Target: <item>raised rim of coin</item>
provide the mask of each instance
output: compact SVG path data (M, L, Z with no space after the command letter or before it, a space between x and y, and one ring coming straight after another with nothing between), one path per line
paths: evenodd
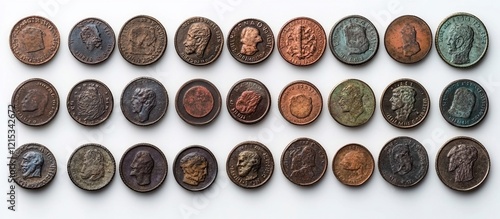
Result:
M193 79L183 84L179 89L177 93L175 98L175 102L176 110L180 118L189 124L199 126L208 124L215 120L219 114L221 110L222 104L222 99L219 91L215 85L206 79L202 79L198 78L199 79ZM186 90L190 84L195 84L197 83L209 86L205 88L209 88L212 89L211 93L213 97L214 101L214 105L212 110L206 115L200 118L196 118L188 114L183 112L184 105L183 104L183 99L179 96L185 94ZM200 120L198 122L195 120Z
M51 151L48 148L41 144L35 143L28 143L21 146L15 150L11 157L8 165L10 169L12 178L16 184L23 188L28 189L38 189L43 187L50 183L56 175L57 171L57 163L55 158ZM32 178L37 178L38 183L27 183L24 176L17 171L22 170L23 167L17 167L16 161L23 153L28 151L34 147L38 151L43 152L42 160L40 165L40 160L36 161L35 165L39 165L40 169L39 171L40 177L29 177ZM52 158L52 162L48 164L48 158ZM44 164L49 167L43 168L42 165ZM13 177L12 174L12 170L16 171L15 172ZM47 158L43 158L43 154ZM21 166L22 162L18 165ZM24 160L24 156L22 159Z
M369 150L364 146L360 144L356 143L349 143L338 149L335 155L334 156L332 163L332 171L339 182L340 182L345 185L352 186L360 186L367 182L371 177L373 174L375 167L375 162L373 156ZM358 180L353 180L349 181L348 179L343 179L338 171L335 171L338 169L336 164L341 165L341 164L343 160L338 161L339 157L344 150L350 150L351 146L353 148L357 148L360 150L366 152L364 153L370 156L366 159L371 162L371 170L367 171L370 173L360 174L360 176L366 177L363 179L362 177ZM360 169L363 168L367 168L365 167L360 167ZM370 164L365 164L365 166L366 166ZM347 152L344 157L345 157L348 152Z
M233 58L241 63L246 64L255 64L260 63L264 61L273 53L275 41L273 32L272 31L268 24L261 20L253 18L248 18L238 22L231 28L227 39L228 49ZM267 52L258 53L248 56L249 55L244 55L239 52L234 52L235 43L231 42L233 38L242 38L239 36L233 37L234 33L233 33L235 29L240 27L240 24L247 22L256 22L255 26L259 27L260 22L260 26L266 28L267 32L266 34L268 39L261 39L262 43L266 43L271 42L266 46L272 48ZM256 59L252 60L244 60L243 57L251 57L256 55L261 53Z
M268 113L270 109L271 105L271 96L268 89L267 88L261 81L254 79L250 78L246 78L238 81L231 87L227 95L226 100L226 107L228 111L232 118L236 119L235 120L244 124L253 124L263 120ZM242 119L237 116L233 113L231 109L231 105L235 105L230 103L232 101L230 97L236 87L242 83L243 83L247 82L252 83L256 84L261 87L267 97L268 101L264 104L266 104L265 109L262 115L259 117L252 120Z
M174 160L173 169L172 171L174 175L174 177L177 183L183 188L189 191L195 192L200 191L202 191L210 187L216 179L218 174L218 164L216 158L212 152L206 147L199 145L192 145L187 147L186 147L179 152L176 156ZM180 179L177 173L179 168L181 168L178 163L180 163L181 157L185 152L189 150L193 150L194 149L198 149L203 151L208 155L209 155L213 162L212 164L208 164L207 169L207 176L211 173L213 173L213 177L207 178L204 179L206 180L210 180L204 184L207 184L198 188L195 188L199 186L199 185L195 187L196 186L191 186L189 187L183 183L181 177Z
M66 103L67 105L68 112L73 120L74 120L78 123L85 126L96 126L101 124L107 120L110 116L112 113L114 106L114 101L113 96L111 91L105 84L98 80L92 79L87 79L79 82L72 87L67 97ZM109 113L105 113L106 115L99 121L95 123L84 123L80 121L78 121L77 117L76 119L70 111L70 106L71 102L70 97L71 99L71 93L73 93L75 88L76 88L81 84L85 83L87 82L91 82L96 83L103 87L109 92L110 101L109 108L110 108Z
M285 120L292 124L297 125L301 125L301 126L310 124L317 120L317 119L321 114L323 106L323 100L322 95L318 88L312 83L308 81L302 80L297 80L288 84L284 87L280 93L278 100L278 108L280 113ZM320 106L319 110L315 116L308 121L304 122L303 123L290 121L286 116L285 118L285 112L283 112L283 110L281 106L281 101L285 91L290 87L294 85L301 83L302 83L307 85L314 89L314 90L318 95L321 101L319 102Z

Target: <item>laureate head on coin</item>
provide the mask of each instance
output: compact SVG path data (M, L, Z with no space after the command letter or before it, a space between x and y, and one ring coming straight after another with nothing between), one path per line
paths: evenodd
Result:
M34 78L22 82L15 90L12 96L11 102L17 119L24 124L31 126L40 126L49 123L56 115L59 109L59 96L54 86L47 81L39 78Z
M231 30L228 36L227 42L230 54L238 61L245 64L256 64L261 62L268 58L274 49L274 35L270 27L263 21L256 19L246 19L237 23Z
M70 33L68 42L70 53L79 61L86 64L97 64L107 60L113 51L115 46L115 35L113 30L109 24L102 20L97 18L88 18L81 21L74 26Z
M308 138L298 138L291 142L284 150L281 157L281 169L286 178L295 184L302 186L308 186L317 183L323 176L326 171L328 163L326 151L324 149L319 143L312 139Z
M363 184L368 181L374 171L375 163L371 154L369 150L363 146L358 144L348 144L339 149L335 155L332 164L332 169L335 176L340 182L346 185L353 186L359 186Z
M67 100L67 108L70 115L75 121L82 125L89 126L96 126L108 119L113 109L113 97L111 92L105 84L97 80L89 79L90 80L85 80L78 83L74 86L68 95Z
M184 149L177 155L175 159L173 168L174 176L179 185L185 189L191 191L201 191L207 189L215 180L217 175L218 169L217 161L215 157L210 150L202 146L198 146L194 145L196 146L191 146Z
M202 79L194 79L183 84L177 93L175 102L178 115L187 123L193 125L204 125L209 123L217 117L220 111L222 100L218 89L209 81Z
M305 81L294 81L285 87L280 94L278 102L278 107L283 117L289 122L296 125L306 125L311 123L316 120L319 116L322 110L323 102L321 94L317 88L312 83Z
M141 77L136 79L135 79L126 86L121 97L120 104L122 112L127 119L132 123L136 125L143 126L151 125L159 121L166 113L168 105L168 97L166 89L160 82L155 79L147 77Z
M233 118L239 122L246 124L251 124L256 123L262 120L267 114L270 108L271 102L270 94L267 88L264 84L257 80L253 79L243 79L234 84L230 90L226 99L227 103L226 104L228 111Z
M56 174L57 170L57 164L54 156L48 148L40 144L34 143L29 143L23 145L15 150L10 159L9 168L14 169L14 173L13 180L21 187L28 189L37 189L43 187L52 181Z
M336 86L332 91L328 99L328 106L331 116L340 124L350 127L356 127L365 124L372 116L375 110L375 97L371 88L365 82L355 79L349 79Z

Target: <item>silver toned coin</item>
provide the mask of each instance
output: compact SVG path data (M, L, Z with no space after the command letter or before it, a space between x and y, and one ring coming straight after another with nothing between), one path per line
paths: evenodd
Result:
M15 150L11 157L9 165L14 169L13 180L21 187L28 189L37 189L45 186L52 181L56 174L57 170L57 164L54 156L48 148L40 144L34 143L29 143L23 145Z

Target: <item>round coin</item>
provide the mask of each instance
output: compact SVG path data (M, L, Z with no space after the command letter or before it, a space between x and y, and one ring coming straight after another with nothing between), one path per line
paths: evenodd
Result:
M308 138L298 138L291 142L284 150L281 157L281 169L286 178L295 184L302 186L308 186L317 183L323 176L326 171L328 163L327 155L323 147L319 143L312 139Z
M21 187L28 189L37 189L43 187L52 181L56 174L57 170L57 164L54 156L48 148L40 144L34 143L29 143L23 145L15 150L10 159L9 168L12 179Z
M230 90L227 97L226 101L227 101L226 105L229 113L234 119L242 123L247 124L251 124L256 123L262 120L267 114L270 108L271 103L271 99L270 94L266 86L259 81L254 79L245 79L237 82Z
M342 183L349 186L359 186L365 183L371 176L374 170L375 163L373 158L371 154L368 149L361 145L357 144L348 144L339 149L335 155L333 161L332 166L333 172L336 178Z
M245 19L236 24L231 30L228 37L227 42L230 54L238 61L245 64L256 64L261 62L268 58L274 49L274 36L270 27L263 21L256 19Z
M349 79L336 86L332 91L328 99L328 106L331 116L339 123L345 126L352 127L360 126L368 122L374 113L375 109L375 97L371 88L365 82L355 79Z
M176 156L173 169L174 177L179 185L185 189L191 191L201 191L208 188L215 180L217 175L218 169L218 165L215 157L210 150L202 146L191 146L184 149Z
M79 61L86 64L97 64L107 60L113 51L115 46L115 34L109 24L97 18L88 18L81 21L74 26L70 33L68 42L70 53Z
M107 86L100 81L89 79L80 82L73 87L67 97L67 108L70 115L75 121L82 125L89 126L96 126L108 119L113 109L113 97L111 92Z
M192 125L204 125L209 123L217 117L220 111L222 103L221 95L216 87L209 81L202 79L193 79L182 85L176 95L175 104L176 102L176 110L179 116L186 122Z
M323 102L321 94L317 88L311 83L306 81L294 81L285 87L280 94L278 102L278 107L282 116L289 122L296 125L306 125L311 123L316 120L319 116L322 110Z

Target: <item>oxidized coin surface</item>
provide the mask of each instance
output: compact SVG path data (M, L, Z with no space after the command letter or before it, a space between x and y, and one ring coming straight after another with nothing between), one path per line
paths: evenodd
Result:
M424 20L416 16L410 15L405 15L395 19L388 27L385 33L384 41L385 43L385 47L389 55L395 60L401 63L409 64L418 62L425 58L429 52L432 46L432 33L430 28Z
M29 143L23 145L15 150L10 159L9 170L10 168L10 175L15 182L21 187L28 189L37 189L46 185L52 181L56 174L57 170L57 164L54 156L48 148L40 144L34 143Z
M52 22L45 18L37 16L29 16L18 21L11 30L10 39L10 48L16 58L23 63L31 65L40 65L46 63L52 59L58 51L60 44L60 36L57 27Z
M368 149L361 145L357 144L348 144L339 149L335 155L333 161L332 166L333 172L336 178L342 183L346 185L353 186L359 186L365 183L371 176L374 170L375 164L373 157Z
M125 185L131 189L138 192L150 192L161 186L167 176L168 164L165 156L160 149L153 145L145 143L141 143L133 146L128 149L121 158L119 166L120 170L120 176Z
M387 142L380 152L378 160L378 166L380 173L385 180L391 184L398 187L410 187L415 185L421 181L427 174L429 163L427 152L423 145L413 138L405 136L397 137Z
M136 79L135 79L127 85L122 94L120 102L121 109L125 117L134 124L141 126L151 125L159 121L166 113L168 105L168 95L164 86L158 80L148 77L141 77Z
M323 102L321 94L317 88L311 83L306 81L296 81L289 84L284 88L280 94L278 102L278 107L283 117L289 122L296 125L306 125L316 120L319 116L322 110Z
M281 157L281 169L286 178L296 185L305 186L313 185L321 179L326 171L328 163L326 151L324 149L319 143L312 139L308 138L298 138L291 142L284 150Z
M216 23L209 19L204 17L192 17L182 23L177 30L174 41L174 45L177 53L181 59L190 64L198 66L201 66L210 64L216 60L222 52L224 41L223 34L220 28Z
M227 42L230 54L238 61L245 64L256 64L261 62L268 58L274 49L274 35L270 27L263 21L256 19L245 19L236 24L231 30L228 37Z
M282 28L278 36L278 50L281 56L289 63L298 66L307 66L316 63L322 56L326 47L326 35L322 26L316 21L310 18L304 17L298 17L287 22Z
M115 34L109 24L97 18L88 18L81 21L74 26L70 33L68 45L69 45L69 49L73 56L79 61L86 64L97 64L107 60L113 51L115 46Z
M339 123L345 126L352 127L363 125L370 120L375 110L375 97L373 91L367 84L360 80L354 79L350 79L341 83L334 88L330 94L328 104L329 111L332 117Z
M273 173L274 167L274 162L272 154L267 147L259 142L251 141L247 141L239 144L229 153L226 164L226 170L228 175L232 182L241 187L250 189L259 187L266 183L269 180Z
M116 167L114 158L109 150L103 146L98 144L85 144L76 149L72 154L68 161L67 168L69 176L72 182L78 187L85 190L92 191L102 189L110 183L114 176Z
M68 95L67 100L67 108L69 113L74 120L79 123L86 126L93 126L98 125L108 119L113 109L113 97L111 92L107 86L100 81L89 79L80 82L74 86Z
M464 128L473 126L479 123L486 115L488 110L489 104L488 98L486 92L477 82L466 79L460 79L462 80L457 80L449 84L443 91L440 98L440 110L442 115L446 121L455 126Z
M385 90L381 99L381 112L386 121L392 125L399 128L411 128L420 124L427 116L430 108L430 99L428 94L424 87L419 83L411 79L399 79L388 86Z
M39 78L34 78L22 82L14 91L11 101L17 119L24 124L32 126L39 126L44 125L51 121L56 115L59 109L60 102L58 94L54 86L47 81Z
M202 79L194 79L185 83L179 90L176 95L176 110L179 116L186 122L192 125L204 125L209 123L217 117L220 111L222 103L221 95L216 87L209 81Z
M367 18L356 15L352 15L342 19L337 23L335 24L330 33L329 40L330 49L335 57L340 61L346 64L355 65L362 64L372 59L378 51L379 43L379 38L378 33L375 27Z
M490 160L489 155L485 147L475 139L469 137L461 136L450 140L439 150L436 160L436 171L441 181L450 188L459 191L470 191L480 186L487 177L490 169Z
M118 48L123 58L130 63L136 65L140 65L140 66L152 64L161 58L167 46L167 34L165 29L159 21L152 17L144 15L140 15L131 19L125 23L120 32L118 39Z
M210 150L202 146L193 145L184 149L176 156L173 169L174 177L179 185L185 189L191 191L201 191L208 188L215 180L218 172L218 165L215 157Z
M489 41L487 29L479 18L471 14L465 13L456 13L446 18L438 27L435 39L436 48L441 58L448 64L454 67L469 67L474 65L480 61L487 52Z
M227 101L226 105L229 112L232 117L236 120L242 123L249 124L257 123L263 119L267 114L270 108L271 103L271 99L270 94L267 88L264 84L257 80L253 79L244 79L237 82L230 90L227 97L226 101Z

